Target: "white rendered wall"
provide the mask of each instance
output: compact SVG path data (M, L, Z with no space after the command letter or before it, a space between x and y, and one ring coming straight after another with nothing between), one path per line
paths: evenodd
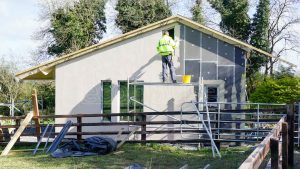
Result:
M156 46L158 41L162 35L162 31L173 26L169 26L164 28L154 30L135 37L85 55L56 66L56 114L60 115L67 114L92 114L101 112L101 80L112 80L112 112L116 113L120 112L120 96L118 82L120 80L125 80L129 77L130 80L141 80L145 82L161 82L161 73L162 69L161 62L161 58L156 51ZM159 111L171 110L180 110L181 103L195 98L193 87L186 87L178 86L176 87L144 86L144 103L152 106ZM83 131L118 131L122 126L114 127L83 127ZM93 118L84 118L82 122L100 122L102 118ZM175 63L177 70L181 63L177 62L179 61L178 50L176 52ZM161 96L159 90L166 90L167 88L169 95ZM173 99L175 103L173 107L168 106L169 99ZM66 119L56 119L56 123L65 123ZM112 117L113 122L119 121L119 117ZM176 27L175 31L177 35L180 28ZM124 126L126 131L128 126Z

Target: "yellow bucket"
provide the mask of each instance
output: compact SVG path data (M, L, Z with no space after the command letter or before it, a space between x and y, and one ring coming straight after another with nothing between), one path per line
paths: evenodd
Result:
M191 77L193 76L189 75L183 75L182 78L182 82L186 84L191 82Z

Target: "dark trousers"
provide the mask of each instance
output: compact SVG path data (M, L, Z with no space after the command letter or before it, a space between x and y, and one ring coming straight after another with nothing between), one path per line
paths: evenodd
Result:
M176 77L174 65L172 59L172 54L165 56L161 56L162 58L162 69L163 81L166 81L168 68L169 66L172 81L176 80Z

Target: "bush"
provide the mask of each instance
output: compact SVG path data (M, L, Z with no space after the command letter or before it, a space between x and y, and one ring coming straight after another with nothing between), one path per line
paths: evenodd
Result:
M299 78L288 75L283 75L285 76L279 76L276 78L267 77L265 80L257 84L256 90L252 94L251 92L250 100L251 102L264 103L293 103L299 101L300 95L300 80Z

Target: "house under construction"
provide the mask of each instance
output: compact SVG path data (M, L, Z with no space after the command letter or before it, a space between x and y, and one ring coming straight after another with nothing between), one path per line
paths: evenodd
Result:
M56 105L54 114L61 115L67 114L100 113L113 113L164 111L188 111L194 108L190 106L186 106L182 103L193 101L198 102L245 102L246 87L245 83L246 73L246 61L250 51L255 51L269 57L273 56L246 43L180 16L174 16L160 21L100 43L80 50L26 70L17 74L18 78L25 80L55 80L56 91L55 96ZM181 81L181 75L192 75L192 82L188 84L161 83L161 57L156 50L157 43L165 30L169 30L170 36L179 41L179 47L175 50L174 63L178 77L177 81ZM130 118L116 116L111 118L86 118L85 121L96 122L102 121L113 122L137 120ZM118 128L106 127L93 127L85 126L82 131L107 130L118 130ZM164 118L175 121L177 117L162 116L152 120ZM56 119L58 124L64 122ZM167 138L163 134L160 139ZM283 63L291 64L283 60Z

